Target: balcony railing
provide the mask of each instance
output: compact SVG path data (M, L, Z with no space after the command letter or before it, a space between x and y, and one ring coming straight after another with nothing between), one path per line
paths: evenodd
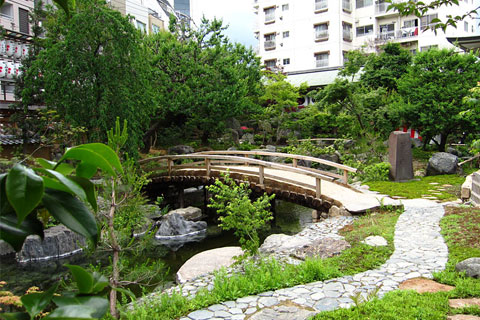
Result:
M418 35L419 30L418 27L411 27L409 28L402 28L398 31L397 32L397 38L407 38L419 36Z
M351 1L349 0L342 0L342 8L344 11L351 12Z
M265 50L272 50L276 48L276 41L274 40L267 40L269 41L265 41L264 46Z
M378 34L377 35L376 39L379 40L383 40L388 41L386 40L391 40L395 39L395 31L390 31L386 32L382 32Z
M271 14L266 14L265 17L265 23L269 23L275 21L275 13Z
M315 36L315 40L327 40L329 38L329 34L328 30L323 30L319 31L316 31Z
M319 11L325 9L329 8L328 7L328 1L326 0L319 0L321 1L316 1L315 4L315 11Z
M352 31L344 30L343 31L343 40L350 41L352 41L353 37L353 33Z
M390 3L380 2L382 3L376 3L375 6L375 14L383 14L387 13L388 6L389 8ZM394 11L394 9L392 9L388 11L388 13L393 13Z
M328 67L329 62L328 59L318 59L320 60L316 60L316 66L317 68L324 67Z

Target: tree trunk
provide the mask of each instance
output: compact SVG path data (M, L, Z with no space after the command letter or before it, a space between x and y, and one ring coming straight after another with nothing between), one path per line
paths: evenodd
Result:
M441 136L440 144L438 146L438 150L441 152L445 152L445 149L447 141L448 134L444 133L442 133Z
M114 220L116 204L115 195L115 181L112 180L112 185L111 204L108 219L108 225L113 253L112 268L112 274L110 280L111 291L110 292L110 311L111 315L115 318L119 318L119 314L116 307L117 299L117 291L115 290L118 286L119 276L119 271L118 267L120 247L117 240L114 228Z
M204 131L201 138L201 142L203 146L206 146L208 144L208 140L210 136L209 132L208 131Z
M160 125L160 121L157 121L152 125L144 135L142 140L144 145L142 149L140 151L143 153L148 153L150 149L151 146L150 139L153 136Z

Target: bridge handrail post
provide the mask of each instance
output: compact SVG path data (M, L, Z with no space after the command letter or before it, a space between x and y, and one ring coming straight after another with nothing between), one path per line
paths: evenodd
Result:
M264 167L265 166L261 165L259 167L259 184L263 186L264 184Z
M343 180L344 184L348 184L348 172L347 170L343 170Z
M172 166L173 162L172 158L168 158L167 160L168 172L168 176L171 177L172 170Z
M244 155L245 158L249 158L249 155L247 154ZM249 163L247 162L244 163L246 164L244 165L249 166Z
M316 198L320 198L321 196L321 180L320 178L316 178Z
M293 167L297 167L298 165L298 160L294 158L292 160Z
M210 177L211 168L210 163L210 159L206 158L205 157L206 173L207 177Z

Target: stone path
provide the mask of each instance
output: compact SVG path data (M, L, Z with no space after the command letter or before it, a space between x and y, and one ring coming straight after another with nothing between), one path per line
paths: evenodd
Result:
M399 217L395 231L395 251L387 262L379 268L354 275L273 291L265 292L255 296L246 297L211 306L206 309L193 312L180 320L227 319L252 319L256 320L279 319L305 319L317 312L339 308L346 308L354 304L350 296L357 294L365 295L379 287L378 296L382 296L387 292L397 289L400 283L408 279L418 277L432 278L432 272L444 270L448 257L448 250L440 233L439 222L444 213L443 206L431 201L418 199L416 200L404 200L405 212Z

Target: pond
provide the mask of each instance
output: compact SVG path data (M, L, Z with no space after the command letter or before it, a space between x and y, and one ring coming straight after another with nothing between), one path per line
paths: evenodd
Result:
M67 263L72 264L78 264L84 266L101 264L106 265L109 258L107 254L97 253L90 256L79 254L57 260L39 261L23 264L16 263L14 255L4 256L0 258L0 281L6 281L7 285L1 290L8 290L16 294L22 295L30 286L37 286L43 289L47 288L57 281L66 278L68 274L67 270L63 265ZM232 232L221 232L216 226L210 225L207 238L199 242L188 243L176 251L169 250L161 245L154 251L141 257L146 260L137 262L141 264L153 256L166 266L166 273L160 278L167 281L163 285L173 284L177 270L190 258L196 254L208 250L228 246L238 246L238 243ZM298 232L312 222L311 209L283 201L276 200L276 218L269 231L263 234L261 240L271 234L278 233L293 234ZM136 294L140 294L141 290L134 290ZM157 258L160 250L162 258ZM151 291L156 288L147 289Z

